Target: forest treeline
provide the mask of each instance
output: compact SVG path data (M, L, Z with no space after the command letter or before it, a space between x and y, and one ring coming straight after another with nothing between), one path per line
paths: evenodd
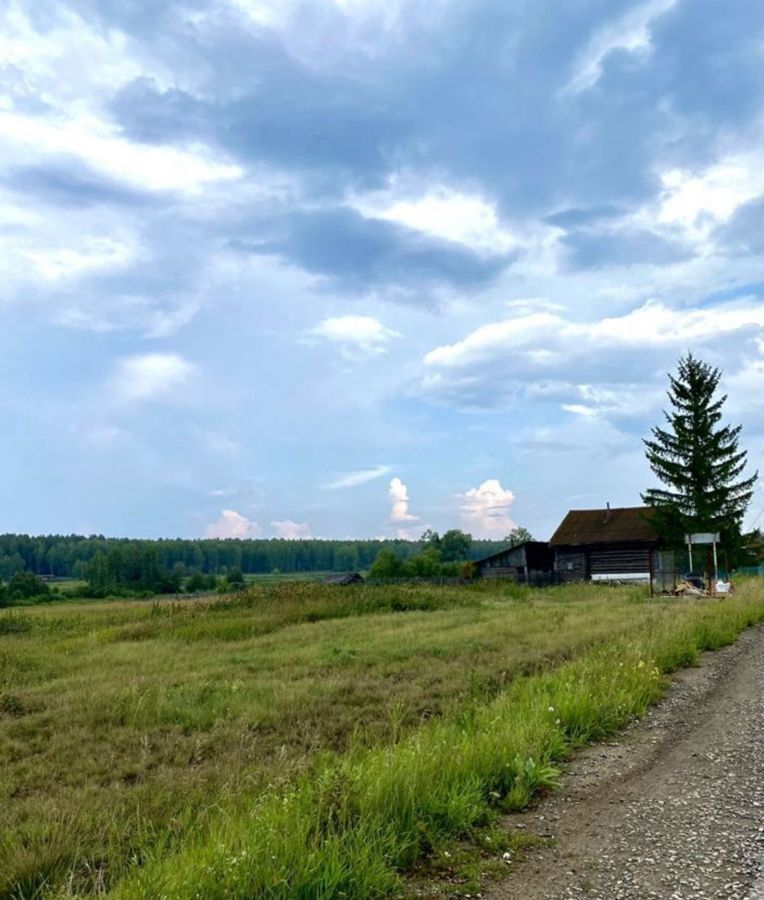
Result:
M116 550L124 551L118 556L148 559L162 570L184 575L196 572L215 575L238 571L248 574L347 571L368 569L383 549L391 549L402 562L416 555L429 543L426 535L423 541L379 540L198 539L168 539L146 540L69 535L31 536L20 534L0 534L0 579L9 580L18 572L29 572L42 576L83 579L87 577L89 568L98 553L108 557ZM478 559L507 545L502 541L470 540L463 558Z

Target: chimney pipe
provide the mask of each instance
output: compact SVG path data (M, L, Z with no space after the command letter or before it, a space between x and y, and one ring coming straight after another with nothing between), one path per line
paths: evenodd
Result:
M606 505L606 508L605 523L608 523L610 520L610 513L611 513L609 500Z

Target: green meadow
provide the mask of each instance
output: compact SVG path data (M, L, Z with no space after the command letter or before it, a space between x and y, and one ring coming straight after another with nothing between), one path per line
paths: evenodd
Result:
M604 737L641 713L665 691L666 673L696 660L698 652L732 642L742 629L764 619L764 589L753 579L725 600L650 599L643 588L580 585L534 590L503 583L435 587L426 585L335 587L305 582L256 585L235 596L180 601L67 602L0 612L0 898L115 896L121 898L307 898L395 896L403 891L401 875L443 843L490 824L498 811L526 806L536 792L554 786L560 765L576 746Z

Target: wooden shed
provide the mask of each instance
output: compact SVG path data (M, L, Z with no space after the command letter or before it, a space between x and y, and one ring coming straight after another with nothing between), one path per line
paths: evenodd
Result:
M650 507L611 508L569 511L549 541L555 558L555 569L563 581L591 580L596 581L650 581L651 555L658 545L658 538L650 524Z
M525 581L532 580L540 575L551 573L554 567L554 554L547 542L535 541L526 541L515 546L507 548L475 562L477 573L483 577L509 577Z

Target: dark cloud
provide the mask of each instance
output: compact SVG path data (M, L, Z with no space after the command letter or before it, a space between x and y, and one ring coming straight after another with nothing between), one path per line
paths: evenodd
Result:
M141 142L154 143L174 142L189 138L209 138L213 131L213 111L211 106L180 89L160 90L151 78L139 78L121 88L111 100L111 107L128 137Z
M599 269L614 266L649 265L666 265L690 258L695 253L690 246L677 240L666 238L645 229L623 228L613 231L598 231L582 230L568 233L559 240L568 250L566 264L573 270Z
M764 255L764 196L755 199L739 207L729 221L715 232L715 240L725 251L733 255Z
M155 204L157 200L148 193L133 189L86 168L78 161L73 160L67 164L60 162L49 165L25 166L10 170L0 178L0 184L44 204L73 208L83 208L101 204L120 206L139 206Z
M191 26L177 14L163 16L165 54L198 60L198 73L208 73L198 97L177 88L163 91L144 78L121 90L113 100L112 110L129 137L152 142L202 140L218 145L245 164L267 163L301 177L305 195L332 205L350 190L378 187L400 167L458 186L471 184L496 200L502 213L510 217L549 216L548 221L568 229L617 215L619 210L643 204L661 190L655 163L696 164L715 158L718 118L744 126L762 92L755 52L745 53L734 34L753 41L754 9L750 0L731 0L722 20L704 0L705 13L685 2L651 22L651 53L614 50L603 59L598 82L576 94L564 90L591 39L634 7L625 0L610 3L558 5L552 14L540 4L453 4L428 17L416 4L388 43L380 36L379 53L358 52L341 13L308 4L301 11L297 53L281 35L221 12ZM682 248L651 235L634 233L610 241L610 253L621 260L637 259L640 236L646 240L642 253L658 265L682 257ZM152 41L156 15L149 3L98 5L94 13ZM577 236L571 240L578 266L591 267L605 262L592 239Z
M619 217L624 213L623 209L609 205L585 208L575 208L565 209L545 217L545 222L566 229L584 226Z
M297 213L289 216L282 222L279 237L254 243L238 244L239 248L255 253L277 254L311 272L331 277L336 284L355 290L400 284L431 285L446 284L459 287L480 287L490 282L511 261L511 257L503 256L483 257L458 244L430 237L388 221L369 219L346 207L310 213Z
M715 0L695 0L691 3L679 2L666 14L656 21L652 30L656 51L650 59L649 76L658 93L697 135L697 127L713 127L718 135L721 128L746 126L760 114L764 75L761 58L762 20L760 4L754 0L728 0L724 5L722 16Z
M597 83L577 92L566 90L591 40L634 7L628 0L557 5L553 11L529 0L508 4L445 4L435 12L415 2L391 35L373 34L371 51L355 38L347 16L330 5L306 3L286 33L258 27L224 3L213 12L200 0L182 4L83 0L78 8L102 29L117 28L128 34L130 52L140 51L177 75L177 85L168 88L149 78L137 79L106 100L114 120L130 140L159 145L204 143L236 160L249 175L271 169L288 172L295 186L290 211L252 208L258 234L244 221L223 223L226 210L208 218L184 219L185 209L167 194L161 202L176 215L172 228L156 236L159 244L173 244L176 230L190 229L189 247L205 247L219 239L254 253L271 253L346 287L394 285L404 292L425 284L450 284L468 291L488 284L511 260L478 256L463 246L425 236L392 223L368 220L343 207L349 193L384 187L397 171L421 179L423 190L439 184L489 197L506 221L524 223L540 218L565 230L566 263L571 271L640 264L667 265L692 255L684 243L644 230L616 226L618 219L654 199L662 189L657 173L667 165L697 165L717 159L718 122L746 131L762 92L753 51L747 49L756 31L751 0L731 0L721 21L706 0L699 6L683 2L650 23L651 52L612 51L603 58ZM20 168L6 175L3 183L49 204L139 206L148 197L64 162L52 167ZM740 213L720 237L736 252L756 252L755 208L749 221ZM33 16L42 31L53 26L56 4L44 0Z
M144 79L124 89L114 99L112 109L128 135L142 141L186 140L194 136L215 142L244 161L264 161L304 173L312 190L343 192L350 185L375 186L400 166L437 172L448 181L479 183L508 213L541 212L571 196L571 185L597 205L617 194L633 200L652 189L651 159L645 155L651 136L666 129L666 118L657 112L648 81L634 89L616 85L615 96L599 94L581 119L582 102L559 98L582 48L603 21L600 9L560 9L550 18L534 4L502 9L453 6L436 25L417 26L415 17L404 21L399 40L381 53L359 58L349 50L335 59L330 54L342 37L325 29L338 26L336 18L313 17L316 64L304 64L268 31L219 28L204 48L204 63L214 75L202 99L175 89L163 91ZM608 6L608 16L617 16L630 5L622 1ZM633 108L649 95L650 100L639 113Z
M310 70L298 64L272 39L251 39L241 78L233 97L199 98L178 89L161 91L151 79L141 78L121 89L113 99L110 107L127 135L133 139L155 143L188 141L195 138L215 143L241 161L251 163L264 162L301 173L310 180L314 191L328 181L336 195L351 184L368 187L380 186L385 175L393 168L403 139L410 127L400 106L382 90L368 86L362 79Z

